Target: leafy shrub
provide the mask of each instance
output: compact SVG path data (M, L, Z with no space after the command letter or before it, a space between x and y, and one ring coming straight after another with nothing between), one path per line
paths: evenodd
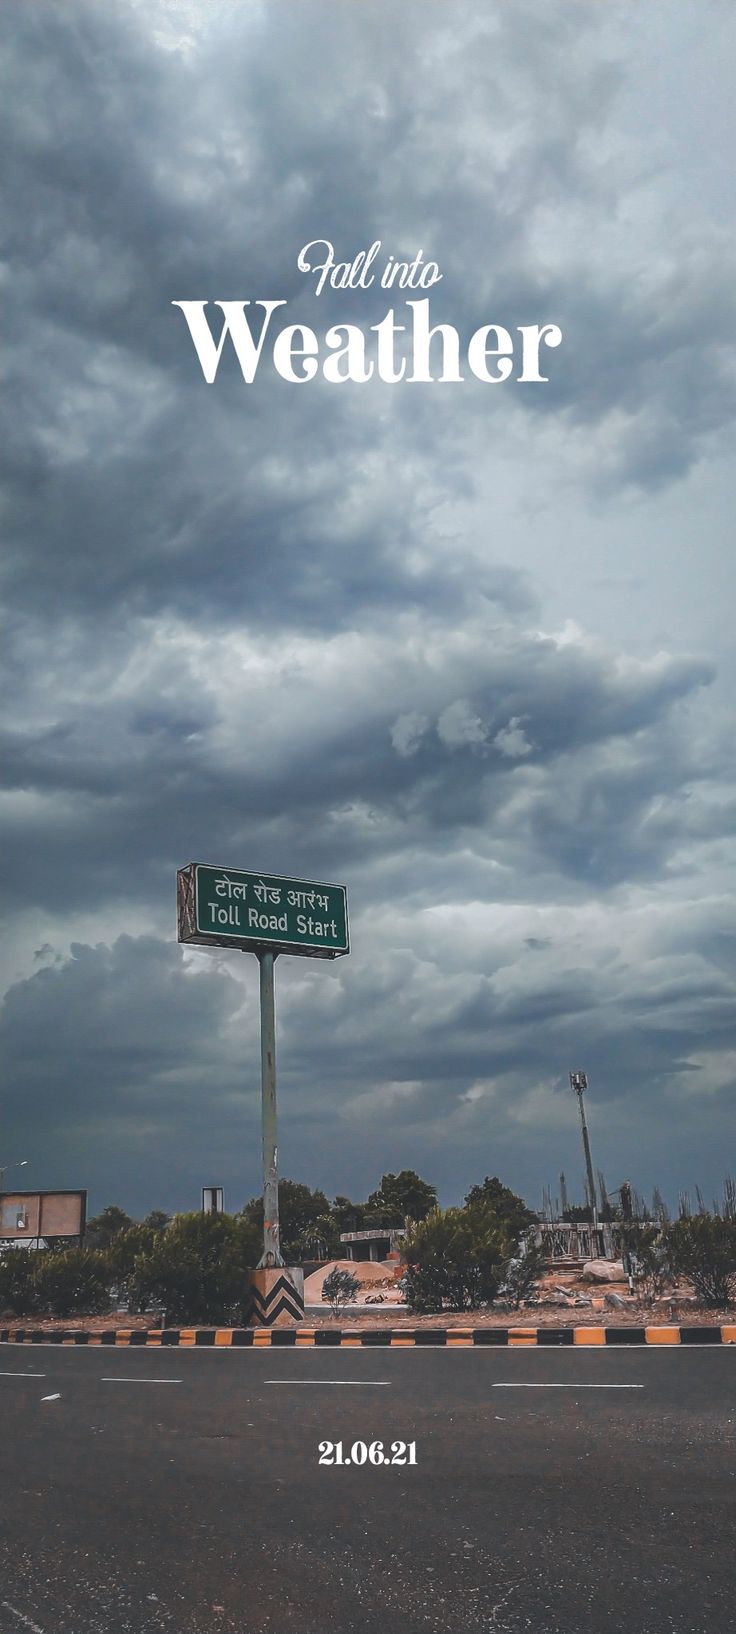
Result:
M500 1296L506 1298L516 1309L530 1297L545 1268L545 1256L542 1247L535 1242L532 1236L525 1234L519 1244L506 1263L499 1291Z
M260 1233L250 1220L222 1214L189 1213L176 1215L165 1231L155 1234L151 1246L138 1253L126 1281L130 1297L143 1308L155 1303L163 1308L170 1322L217 1325L246 1321L249 1302L249 1268L256 1263L260 1253Z
M667 1231L658 1226L629 1223L622 1228L622 1249L624 1265L632 1275L637 1292L646 1303L652 1303L672 1286L675 1276L671 1251Z
M7 1310L17 1317L24 1317L37 1311L37 1289L35 1279L35 1262L39 1256L32 1250L11 1249L5 1252L0 1259L0 1311Z
M410 1309L417 1313L439 1312L445 1307L456 1310L473 1310L493 1299L498 1292L511 1249L509 1238L495 1220L492 1211L482 1207L432 1209L424 1221L408 1227L404 1248L408 1266L400 1284Z
M139 1264L151 1253L166 1227L162 1224L150 1224L150 1216L148 1221L134 1224L116 1234L107 1251L107 1259L110 1266L117 1296L128 1305L130 1311L139 1314L146 1309L146 1297L143 1293L138 1272ZM161 1216L163 1220L168 1220L168 1216Z
M352 1273L339 1267L334 1267L324 1280L322 1288L322 1295L329 1303L332 1309L333 1316L337 1316L341 1305L349 1304L355 1298L360 1284Z
M665 1227L663 1232L674 1269L691 1281L701 1305L714 1309L728 1307L736 1303L736 1220L702 1213L679 1219Z
M102 1314L110 1309L112 1276L106 1256L101 1252L78 1249L72 1249L65 1252L51 1255L39 1254L35 1277L38 1299L38 1309L59 1317Z
M7 1306L17 1317L48 1314L62 1318L80 1314L91 1315L105 1313L110 1307L112 1275L106 1256L100 1252L77 1249L60 1251L13 1250L0 1260L0 1306Z

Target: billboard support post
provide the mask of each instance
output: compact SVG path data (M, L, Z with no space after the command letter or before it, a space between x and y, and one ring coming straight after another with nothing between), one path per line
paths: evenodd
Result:
M350 952L346 886L260 874L242 870L192 863L177 871L177 935L179 943L210 948L234 948L255 954L259 964L261 1073L263 1217L263 1252L256 1268L250 1272L250 1323L255 1326L288 1326L304 1317L304 1276L302 1267L286 1265L281 1252L279 1222L274 965L279 952L330 961Z
M259 952L262 1116L263 1208L263 1253L257 1269L284 1266L284 1261L280 1251L278 1185L278 1139L276 1089L275 998L274 969L276 954L263 950Z

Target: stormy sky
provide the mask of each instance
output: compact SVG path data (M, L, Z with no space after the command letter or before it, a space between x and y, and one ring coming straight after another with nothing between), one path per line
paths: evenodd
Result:
M569 1069L587 1070L594 1161L613 1186L717 1189L734 1159L734 580L734 10L726 1L508 0L198 3L8 0L2 9L2 145L6 163L2 264L3 1064L0 1165L27 1158L26 1185L88 1187L92 1209L114 1200L135 1211L197 1207L201 1184L222 1184L233 1208L260 1187L257 966L252 955L183 949L175 942L174 871L191 859L348 884L353 952L334 964L282 957L277 966L282 1173L359 1197L388 1169L417 1167L448 1203L493 1171L535 1204L562 1169L579 1195L583 1170ZM434 258L444 277L430 296L432 316L468 337L480 324L558 323L564 334L543 386L287 384L267 360L249 387L230 356L206 386L176 300L287 300L290 322L373 324L404 298L376 288L315 294L296 257L311 239L328 238L343 261L380 239L384 256Z

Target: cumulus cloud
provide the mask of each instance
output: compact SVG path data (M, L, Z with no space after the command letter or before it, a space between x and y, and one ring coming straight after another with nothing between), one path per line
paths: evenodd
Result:
M409 711L398 716L391 729L391 741L396 752L403 757L411 756L416 753L429 725L428 718L416 711Z
M452 749L467 746L481 746L487 741L487 730L480 718L466 699L458 699L446 707L439 716L437 727L438 734L443 744Z
M505 756L510 759L517 759L524 758L532 752L532 746L526 735L521 717L513 716L505 727L501 728L496 734L493 740L493 745Z

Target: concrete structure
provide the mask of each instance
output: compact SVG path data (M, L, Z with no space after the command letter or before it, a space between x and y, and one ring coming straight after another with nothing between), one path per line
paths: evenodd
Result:
M388 1228L374 1227L368 1230L341 1233L340 1241L344 1248L344 1257L352 1261L368 1260L376 1262L391 1259L399 1260L401 1256L401 1243L406 1235L405 1228Z
M602 1223L596 1229L590 1222L541 1221L536 1228L534 1240L541 1247L550 1266L581 1265L588 1260L597 1258L616 1260L621 1257L623 1242L622 1222ZM637 1223L643 1226L650 1226L658 1222L642 1221Z
M248 1324L253 1327L288 1327L304 1319L304 1275L300 1267L288 1267L283 1264L271 1267L258 1267L250 1273L251 1307Z

